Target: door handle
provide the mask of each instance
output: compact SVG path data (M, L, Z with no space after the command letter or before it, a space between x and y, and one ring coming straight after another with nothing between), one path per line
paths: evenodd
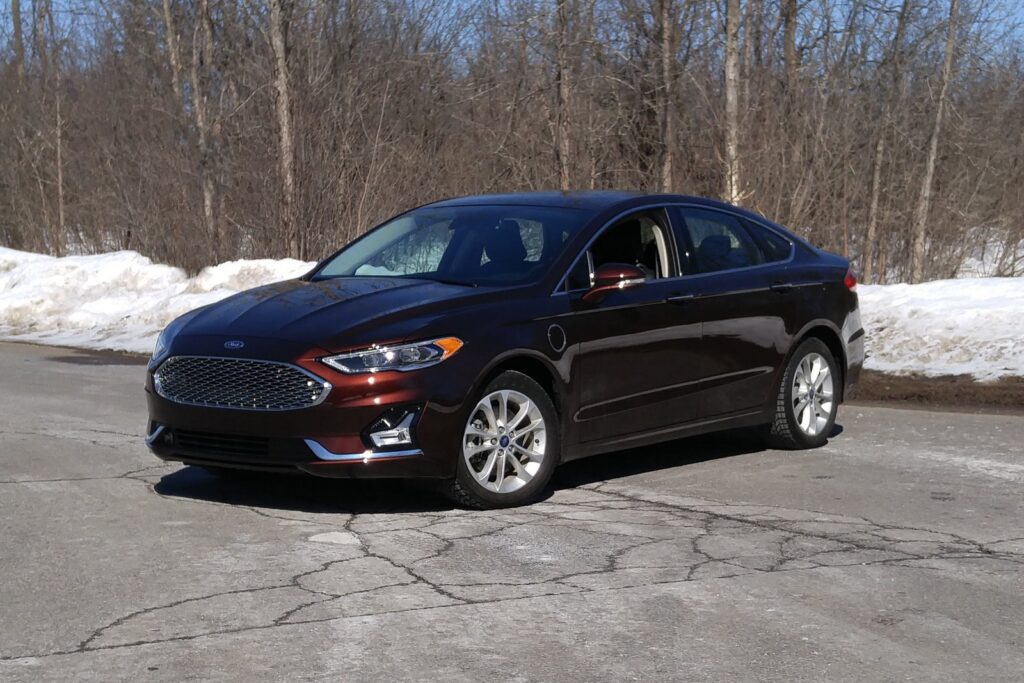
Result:
M665 300L666 302L679 305L683 305L687 303L696 299L696 295L691 293L689 294L678 294L669 296Z
M780 293L785 293L790 291L794 288L794 284L787 282L775 282L770 285L770 290Z

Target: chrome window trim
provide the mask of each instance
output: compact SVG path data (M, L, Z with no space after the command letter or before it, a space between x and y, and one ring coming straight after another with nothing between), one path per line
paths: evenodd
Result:
M327 380L293 363L241 357L234 357L199 355L175 355L166 357L153 372L153 382L156 393L162 398L177 404L213 409L232 410L255 412L283 412L308 409L322 404L334 389L333 385ZM188 401L180 401L165 395L162 390L159 379L159 372L166 363L174 358L191 359L240 361L290 367L299 371L323 386L323 391L316 401L304 406L289 408L267 408L224 406Z
M607 229L624 217L630 214L658 208L665 209L671 207L692 208L728 214L769 231L783 239L791 246L788 259L730 269L700 273L682 274L682 262L677 258L680 274L672 277L660 278L651 282L668 282L733 272L754 270L760 268L789 264L795 259L796 249L793 239L756 219L751 218L733 210L712 207L692 202L660 202L634 207L623 211L611 218L597 230L563 274L550 296L567 295L571 292L588 291L581 289L567 290L567 277L585 253L590 260L589 251L591 246ZM674 229L670 229L672 241L678 254L680 247ZM593 273L592 264L588 264L591 273ZM668 216L671 224L672 217Z

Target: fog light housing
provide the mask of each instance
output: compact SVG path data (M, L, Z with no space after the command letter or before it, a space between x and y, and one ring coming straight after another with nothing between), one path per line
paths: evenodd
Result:
M372 447L382 449L413 445L415 436L414 429L417 413L416 409L392 408L379 417L366 431L365 435Z

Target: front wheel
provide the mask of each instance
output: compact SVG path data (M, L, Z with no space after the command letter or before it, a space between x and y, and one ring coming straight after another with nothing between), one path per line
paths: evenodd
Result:
M838 409L838 393L840 377L836 361L828 347L820 339L810 338L801 343L791 357L783 374L777 395L774 418L769 428L769 443L775 447L787 449L807 449L824 445L832 432Z
M506 370L484 388L469 415L460 440L456 478L448 483L446 492L456 502L467 507L482 509L513 507L531 502L544 490L560 458L560 427L558 415L551 398L541 385L525 374Z

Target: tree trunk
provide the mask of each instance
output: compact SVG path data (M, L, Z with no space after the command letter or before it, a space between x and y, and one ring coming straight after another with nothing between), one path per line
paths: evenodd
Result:
M15 69L18 91L23 93L25 82L25 54L20 6L20 0L12 0L11 10L13 27L13 33Z
M556 56L556 95L555 130L556 142L555 146L558 168L560 190L571 190L570 165L570 121L569 112L571 92L568 58L569 22L568 0L558 0L555 12Z
M219 256L222 248L216 214L216 186L213 167L214 160L210 119L208 109L207 92L209 79L208 72L212 67L211 28L209 21L209 10L207 0L199 0L197 21L193 32L193 43L191 73L191 85L194 117L198 135L199 161L199 170L203 201L204 226L215 257Z
M166 47L171 70L172 88L176 98L176 103L179 108L182 103L181 66L177 32L175 27L171 10L170 0L162 0Z
M63 134L64 124L62 116L62 100L60 78L60 71L59 66L56 70L57 76L57 82L55 90L56 125L55 129L56 167L58 214L57 229L53 245L55 256L64 256L64 241L66 237L66 218L64 185Z
M673 192L673 174L674 158L673 154L674 136L672 104L673 67L675 60L674 24L672 0L660 0L659 23L662 85L659 112L661 120L661 135L662 155L660 177L660 191L665 192Z
M959 8L959 0L951 0L939 94L933 126L929 137L927 158L920 192L913 219L913 245L911 263L911 282L921 282L925 275L925 265L927 228L937 154L945 104L953 63L956 33L956 21Z
M790 96L795 92L797 72L799 66L796 47L797 7L797 0L783 0L781 9L783 22L783 45L785 67L786 91Z
M287 248L289 256L300 259L305 257L304 247L294 214L294 187L295 168L290 79L288 56L290 48L289 41L289 32L293 5L293 0L270 0L271 11L270 28L270 36L274 57L274 68L276 95L276 109L279 133L279 167L281 187L281 204L282 226L287 242Z
M739 122L738 109L739 80L738 67L738 38L740 18L739 0L727 0L725 76L725 171L724 198L726 202L737 205L741 202L740 183L740 175L738 165Z
M50 11L50 0L39 0L32 3L33 15L33 39L35 54L40 66L40 81L45 84L49 78L49 60L46 48L46 19Z
M871 190L868 219L864 244L862 248L862 278L865 284L873 284L873 267L875 244L877 239L878 215L881 186L881 172L885 143L884 130L877 137L874 153Z

